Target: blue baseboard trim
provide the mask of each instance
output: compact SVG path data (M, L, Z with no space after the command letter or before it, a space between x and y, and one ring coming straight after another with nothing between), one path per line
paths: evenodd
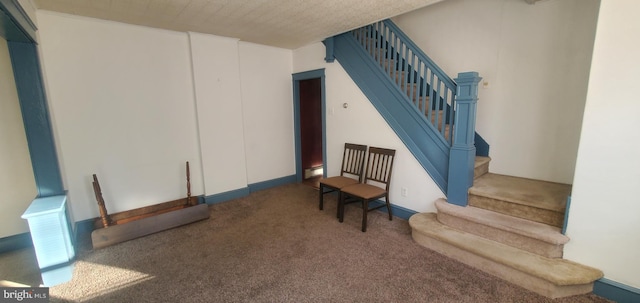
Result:
M253 192L270 188L278 186L297 182L296 175L289 175L291 176L287 176L270 180L255 183L247 185L249 186L250 192Z
M253 192L270 188L278 186L297 182L296 175L287 176L260 182L250 184L246 187L234 190L216 194L204 197L205 203L211 205L247 196L248 195Z
M488 143L476 132L474 136L474 142L476 149L476 155L479 156L489 157L489 153L490 147Z
M205 203L209 205L215 204L239 198L249 195L250 191L249 187L245 187L238 189L234 190L203 197L205 202Z
M2 238L0 238L0 254L33 246L31 238L30 233L25 233L14 235Z
M604 278L594 281L594 286L593 293L597 295L616 302L621 303L625 303L640 302L640 289L626 285Z
M397 205L391 204L392 212L393 217L398 217L407 220L413 215L417 213L417 212ZM385 202L380 200L377 200L370 203L370 208L380 206L385 204ZM386 213L387 211L385 207L381 208L377 210Z
M80 237L84 237L86 235L91 233L94 229L94 224L95 218L91 218L93 219L88 219L80 221L75 222L75 234L76 244Z

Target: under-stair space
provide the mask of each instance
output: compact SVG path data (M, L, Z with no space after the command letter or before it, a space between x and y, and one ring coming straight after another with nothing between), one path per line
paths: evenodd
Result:
M572 189L569 185L501 175L489 173L489 157L476 157L476 164L474 172L474 184L469 190L469 205L465 207L450 204L444 199L435 200L436 213L421 213L413 216L409 219L414 240L421 245L527 289L550 298L557 298L592 292L593 282L604 275L600 270L562 259L564 246L570 239L561 233L567 197Z

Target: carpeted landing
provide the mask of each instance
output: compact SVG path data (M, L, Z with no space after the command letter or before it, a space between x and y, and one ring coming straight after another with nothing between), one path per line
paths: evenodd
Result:
M72 281L50 288L51 302L609 302L593 294L551 300L460 263L419 245L412 238L408 222L398 218L390 222L382 212L370 212L367 233L360 232L361 210L354 204L345 208L345 222L341 224L336 218L335 196L327 195L324 212L318 210L318 190L299 184L291 184L253 193L246 197L210 206L210 219L98 250L93 251L85 238L79 253ZM39 284L34 255L29 249L0 255L0 280L35 285Z

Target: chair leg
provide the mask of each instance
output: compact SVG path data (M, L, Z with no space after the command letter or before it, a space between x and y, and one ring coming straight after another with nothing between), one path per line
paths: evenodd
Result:
M368 201L369 202L367 199L363 199L362 204L363 211L362 228L362 232L366 232L367 224L368 205Z
M336 216L339 220L341 216L340 210L341 212L340 203L340 202L342 198L341 199L342 195L342 192L340 191L338 191L338 199L336 215Z
M390 222L392 219L392 210L390 205L389 198L388 194L386 194L385 199L386 205L388 212Z
M337 209L338 214L338 218L340 223L343 223L344 217L344 203L345 195L342 194L342 192L339 192L338 197L338 211Z
M322 210L323 210L323 204L324 188L322 184L320 184L319 187L319 209Z

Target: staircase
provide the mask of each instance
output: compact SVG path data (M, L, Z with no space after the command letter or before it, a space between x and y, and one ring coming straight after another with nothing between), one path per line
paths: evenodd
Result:
M466 181L450 177L450 159L453 146L465 147L470 156L458 161L451 161L462 167L471 169L473 162L473 153L487 156L489 148L485 141L475 133L475 101L459 104L458 84L443 71L389 20L385 20L331 38L325 41L327 52L327 62L337 58L342 66L358 86L443 192L450 190L450 180L454 180L454 186L464 187L464 194L471 182L471 176L465 173ZM465 83L464 92L477 92L477 83L467 84L480 79L476 73L460 73L459 78L464 77ZM455 141L454 133L465 140L464 145ZM460 123L456 123L457 115L463 116ZM458 152L456 156L465 156ZM471 86L476 85L475 91Z
M567 198L572 190L570 185L493 174L489 172L488 144L475 132L475 102L477 98L478 73L461 73L456 81L450 78L388 19L332 38L325 42L328 62L335 57L358 86L448 198L435 201L436 213L421 213L412 216L409 221L415 241L424 246L503 279L550 298L563 297L592 292L594 281L604 276L602 271L562 259L564 244L570 240L561 233ZM473 151L474 147L476 157L474 166Z
M488 173L489 158L477 157L474 184L469 190L469 206L463 207L450 204L442 198L434 202L438 213L420 213L411 217L409 222L414 240L424 246L471 266L550 298L557 298L592 292L593 282L604 276L601 271L562 258L564 244L570 239L561 233L566 201L571 189L570 185L547 182Z

